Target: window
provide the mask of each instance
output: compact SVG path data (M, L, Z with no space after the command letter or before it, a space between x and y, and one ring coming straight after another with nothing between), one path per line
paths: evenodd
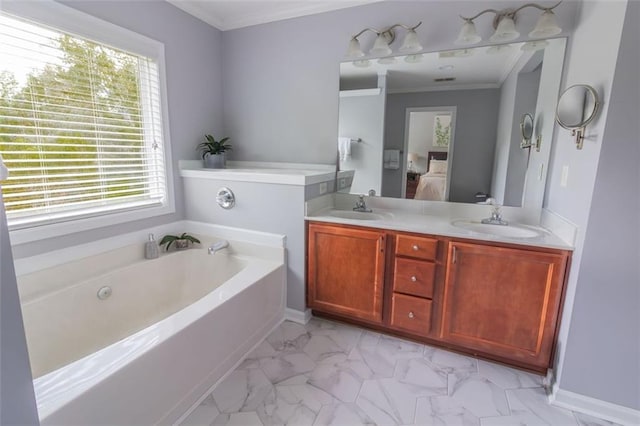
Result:
M165 207L170 203L166 155L164 112L161 98L160 55L145 55L88 37L42 25L5 12L0 12L0 150L11 176L1 184L10 230L133 211ZM88 19L96 19L77 12ZM114 26L100 20L106 26Z

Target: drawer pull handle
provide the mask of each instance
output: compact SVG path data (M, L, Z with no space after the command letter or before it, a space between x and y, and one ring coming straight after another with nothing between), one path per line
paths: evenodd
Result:
M408 314L408 318L413 319L415 316L413 312L411 310Z
M412 276L411 279L412 282L416 282L417 281L417 277L416 276Z
M419 246L414 244L412 247L412 248L414 251L418 251L419 250Z

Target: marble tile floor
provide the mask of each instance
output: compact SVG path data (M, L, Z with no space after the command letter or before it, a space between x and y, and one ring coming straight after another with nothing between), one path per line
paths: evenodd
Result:
M377 333L349 325L313 318L306 326L286 321L273 332L221 383L203 401L184 421L181 425L345 425L448 425L509 426L515 425L592 426L612 425L612 423L549 405L542 384L542 377L471 357Z

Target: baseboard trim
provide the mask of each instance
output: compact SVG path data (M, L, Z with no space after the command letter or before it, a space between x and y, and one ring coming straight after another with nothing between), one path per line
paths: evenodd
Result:
M548 397L550 404L556 406L585 414L624 425L636 425L640 424L640 411L569 391L564 390L559 388L555 383Z
M298 323L304 325L308 323L311 318L311 309L306 309L305 311L301 311L289 308L285 308L285 320L287 320Z

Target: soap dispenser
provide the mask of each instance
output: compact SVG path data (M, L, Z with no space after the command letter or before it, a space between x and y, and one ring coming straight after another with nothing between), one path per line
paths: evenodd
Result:
M149 238L145 245L145 258L148 259L153 259L158 258L159 254L159 249L156 241L153 234L149 234Z

